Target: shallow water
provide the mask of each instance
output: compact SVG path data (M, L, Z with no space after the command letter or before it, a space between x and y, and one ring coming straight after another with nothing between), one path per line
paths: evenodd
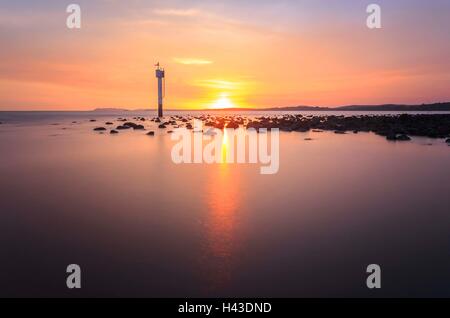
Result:
M0 296L263 296L267 297L330 296L450 296L450 168L450 147L441 139L413 138L413 142L388 142L382 137L369 133L338 135L330 132L316 133L280 133L280 171L274 175L260 175L259 164L174 165L169 154L174 143L166 132L158 130L155 137L148 137L141 131L123 131L117 136L96 133L91 130L109 120L131 115L84 113L26 114L0 113L0 199L0 249L2 253L0 272ZM66 266L73 262L82 267L82 290L70 291L65 287ZM382 289L374 291L366 288L366 266L372 263L380 264L382 269ZM99 122L88 122L95 117Z

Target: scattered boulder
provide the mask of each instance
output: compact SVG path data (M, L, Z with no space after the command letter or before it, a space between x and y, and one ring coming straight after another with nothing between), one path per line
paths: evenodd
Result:
M105 125L113 125L113 123L111 122L106 122Z
M396 141L397 139L397 138L396 134L390 133L386 136L386 138L387 140L392 141Z
M131 122L127 122L122 125L126 127L133 128L135 130L143 130L146 128L142 125Z
M116 129L119 130L124 130L132 128L130 126L120 125L121 126L117 126Z
M166 125L164 124L160 124L158 127L158 128L163 129L167 128L166 127Z
M311 141L314 139L310 138L304 138L305 141Z
M150 136L154 136L155 134L155 132L153 131L149 131L146 135Z
M402 134L396 137L396 139L400 141L410 141L411 139L410 137L404 134Z
M238 129L239 128L239 124L233 121L231 122L229 122L226 126L226 128Z
M346 131L340 130L335 130L334 133L337 134L346 134Z
M90 122L96 122L98 120L92 119L91 118Z
M106 131L106 128L102 127L97 127L92 130L96 131Z
M112 130L111 129L110 134L117 134L120 133L116 130Z
M206 135L213 136L217 134L217 133L214 128L209 128L204 134Z

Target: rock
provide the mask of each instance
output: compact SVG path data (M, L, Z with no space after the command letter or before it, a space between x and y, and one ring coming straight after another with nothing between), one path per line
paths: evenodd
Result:
M126 122L122 125L125 126L127 126L132 128L137 125L138 124L136 124L132 122Z
M97 127L92 130L96 131L106 131L106 128L102 127Z
M115 130L111 130L110 133L111 134L118 134L119 132Z
M226 128L238 129L239 128L239 124L235 122L231 121L233 122L229 122L226 126Z
M117 126L116 129L119 130L124 130L132 128L129 126L119 125L121 126Z
M160 124L158 127L158 128L163 129L165 129L166 128L165 124Z
M111 122L106 122L105 125L113 125L113 123Z
M304 138L305 141L311 141L314 139L310 138Z
M396 134L390 133L386 136L386 139L390 141L394 141L398 139L397 138Z
M446 141L445 142L450 145L450 138L446 139Z
M127 122L122 125L125 127L133 128L135 130L143 130L146 128L142 125L136 124L132 122Z
M360 132L358 130L354 130L353 132L354 134L358 134Z
M346 132L341 130L335 130L334 133L337 134L346 134Z
M410 137L404 134L402 134L396 137L396 139L400 141L410 141L411 139Z
M154 136L155 134L155 132L153 131L149 131L146 135L150 136Z
M95 119L91 119L90 122L96 122L96 120Z
M174 130L170 130L166 132L169 133L169 134L174 132L172 131Z
M214 128L209 128L204 134L209 136L213 136L217 134L217 133Z

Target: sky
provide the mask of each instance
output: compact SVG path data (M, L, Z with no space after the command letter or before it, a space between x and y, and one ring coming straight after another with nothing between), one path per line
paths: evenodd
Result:
M157 105L157 85L153 65L159 61L166 71L166 88L165 107L172 109L239 107L271 107L305 105L334 107L342 105L398 103L415 104L450 101L450 0L423 1L419 0L340 0L226 0L221 1L175 0L156 1L150 0L18 0L10 1L0 0L0 110L88 110L99 108L155 109ZM382 29L368 29L366 8L371 2L381 5ZM72 2L81 6L81 29L68 29L66 8Z

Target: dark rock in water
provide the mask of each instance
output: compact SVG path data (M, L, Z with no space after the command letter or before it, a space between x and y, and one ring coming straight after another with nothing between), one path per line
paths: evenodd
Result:
M412 139L408 136L404 134L402 134L396 137L396 139L400 141L408 141Z
M193 127L189 122L186 126L187 129L193 129Z
M173 130L169 130L169 131L166 132L168 133L173 133Z
M105 125L113 125L113 123L111 122L106 122Z
M237 129L239 128L239 124L235 122L229 122L226 126L226 128L230 128Z
M72 124L76 124L77 122L78 121L73 121Z
M154 121L158 123L162 122L161 121L160 118L156 118Z
M311 131L318 133L322 133L323 131L324 130L314 129Z
M398 139L397 138L396 134L390 133L386 136L386 139L390 141L394 141Z
M92 130L96 131L106 131L106 128L102 127L97 127Z
M96 120L95 119L91 119L90 122L96 122Z
M449 138L447 139L446 140L446 144L447 142L450 146L450 138Z
M124 130L132 128L129 126L119 125L121 126L117 126L116 129L119 130Z
M136 124L132 122L127 122L122 125L125 127L133 128L135 130L143 130L145 129L143 125Z
M119 132L115 130L111 130L110 133L111 134L118 134Z
M305 141L311 141L314 139L310 138L304 138Z
M166 125L164 124L160 124L158 127L158 128L163 129L167 128L166 127Z
M140 121L145 121L145 118L140 118Z
M358 130L354 130L353 132L354 134L358 134L360 132Z
M149 131L146 135L150 136L154 136L155 134L155 132L153 131Z
M341 130L337 130L333 132L336 134L346 134L346 132Z

